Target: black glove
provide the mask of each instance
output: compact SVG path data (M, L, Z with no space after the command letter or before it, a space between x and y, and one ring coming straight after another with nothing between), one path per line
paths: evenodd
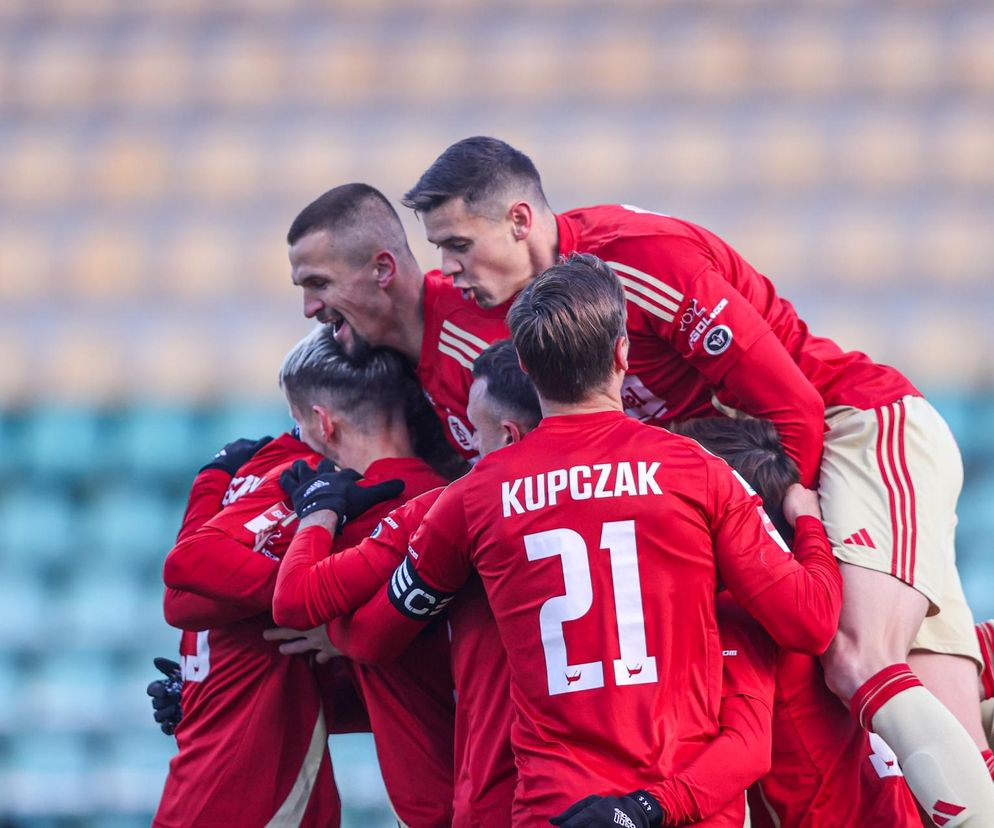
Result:
M152 705L154 709L153 717L160 726L164 734L169 735L173 734L182 717L181 700L181 694L183 683L179 664L169 659L158 657L153 660L155 667L166 676L166 680L157 680L150 683L147 688L147 694L152 697Z
M352 469L336 470L330 460L323 460L316 470L309 467L305 461L298 460L280 476L280 483L285 492L290 495L297 515L302 518L317 510L330 509L338 515L337 531L341 531L348 520L354 519L376 504L399 496L404 488L404 482L398 479L389 480L370 486L356 485L362 476Z
M233 477L241 466L254 456L256 452L272 440L272 436L266 436L254 441L246 438L238 439L227 444L217 452L211 461L202 467L200 471L214 468L222 470Z
M607 796L591 795L575 803L560 815L550 818L550 823L565 828L596 828L596 826L632 828L660 828L665 814L659 802L650 794L643 790L638 790L624 796Z

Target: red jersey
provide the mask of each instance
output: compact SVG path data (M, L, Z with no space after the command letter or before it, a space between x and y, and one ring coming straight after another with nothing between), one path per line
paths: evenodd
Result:
M770 769L775 669L778 650L769 635L724 591L716 598L716 612L722 649L722 695L719 716L720 733L701 753L672 777L658 785L658 797L666 813L666 826L683 825L696 822L722 809L734 818L734 824L741 826L745 820L745 790Z
M501 828L509 825L516 774L510 742L511 714L508 665L494 619L479 579L473 577L463 587L448 608L451 649L451 668L457 696L455 715L455 748L456 788L452 826L456 828ZM382 589L350 618L339 619L329 629L334 643L348 656L359 661L377 663L390 661L405 651L424 629L424 624L397 613L390 604L387 589ZM412 499L385 518L376 532L357 547L354 553L371 562L387 553L395 566L404 559L410 538L443 490L439 489Z
M810 486L816 478L822 443L824 406L842 405L870 409L919 392L896 369L874 363L863 353L842 351L833 341L812 335L789 302L779 297L770 281L749 265L738 253L716 235L689 222L627 206L611 205L577 209L557 216L560 254L591 253L604 260L621 279L627 300L630 366L624 393L626 410L641 419L662 422L715 414L710 401L716 391L722 401L749 414L774 421L786 449L798 463L803 482Z
M206 764L234 752L224 767L253 774L252 795L265 795L256 767L263 752L255 751L250 724L266 711L265 734L254 738L270 741L268 750L278 757L291 755L292 732L300 732L299 717L319 714L323 688L305 658L280 656L276 643L262 640L262 631L273 625L270 611L280 560L286 552L297 525L295 519L283 525L293 512L279 483L279 475L298 458L316 465L320 457L290 435L283 435L256 454L231 483L222 512L178 543L166 560L167 614L185 611L192 604L201 617L214 601L217 618L228 620L232 614L252 617L198 634L184 632L184 717L177 734L181 752L173 760L164 798L178 814L193 814L198 825L213 808L219 824L242 823L245 812L260 816L263 825L274 812L261 803L256 807L236 784L227 800L212 789L195 794ZM393 754L381 764L388 793L401 818L413 824L444 824L449 818L445 803L451 799L452 688L449 676L439 673L404 696L398 689L408 679L403 670L386 670L380 674L355 676L374 728L374 740L388 744ZM396 477L403 478L407 495L438 486L441 480L421 459L385 457L368 466L364 479L372 483ZM402 502L398 499L381 504L348 524L335 542L336 549L353 546L373 528L379 515ZM313 800L329 791L337 798L327 761L328 780L303 787ZM424 775L416 781L392 756L419 763ZM312 751L318 742L326 756L324 734L319 741L313 720L304 747ZM449 706L447 733L437 710ZM318 812L315 824L327 824L331 817ZM201 815L190 809L206 798ZM256 702L248 693L252 687L259 687ZM211 681L204 676L205 654ZM331 724L321 715L321 728Z
M482 308L472 299L464 298L461 291L453 286L451 279L434 270L425 274L423 303L424 329L417 374L426 397L445 426L450 442L466 459L478 456L473 440L473 431L466 414L469 388L472 383L472 365L481 352L494 342L510 336L505 319L509 305L487 309Z
M179 750L172 760L154 825L172 828L191 826L267 825L274 820L287 825L316 826L338 825L341 810L327 749L327 723L317 682L305 656L280 656L275 643L265 641L261 633L272 624L257 573L252 571L240 610L241 620L200 632L183 632L180 649L184 685L182 695L183 717L175 733ZM278 483L279 473L297 459L315 461L319 458L304 444L286 433L262 448L230 481L221 511L193 531L183 533L166 564L166 585L187 589L193 584L169 578L176 560L204 549L203 537L220 535L239 548L233 550L223 542L212 547L223 551L219 565L222 575L232 572L230 551L265 562L271 584L275 579L276 560L287 545L292 529L280 524L292 512ZM216 578L213 556L198 555L204 580ZM167 595L167 613L175 596ZM204 503L201 497L191 497L191 503ZM184 529L193 528L186 519Z
M617 410L547 418L521 441L484 457L472 472L449 486L426 516L391 582L391 600L400 612L422 618L444 609L475 567L483 582L508 657L514 720L512 738L518 771L513 823L546 826L548 818L590 793L623 793L661 781L691 760L717 733L721 678L721 647L713 610L718 571L737 600L792 645L821 652L836 630L842 582L820 523L799 521L798 557L806 556L809 569L802 568L762 518L758 497L725 464L685 438L642 425ZM701 824L732 824L724 813Z
M753 825L757 828L815 828L840 828L856 824L894 828L919 828L921 822L916 803L906 784L893 752L880 737L861 728L846 708L826 687L820 662L809 656L783 651L777 667L773 733L773 758L771 771L750 794Z

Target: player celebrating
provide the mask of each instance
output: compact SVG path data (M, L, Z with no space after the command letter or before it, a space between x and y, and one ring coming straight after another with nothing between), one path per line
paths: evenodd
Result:
M773 718L773 746L772 767L751 798L753 828L837 828L859 824L897 828L918 828L922 822L893 753L881 738L864 730L845 710L826 686L817 658L783 650L779 655L776 671L776 691ZM797 469L780 445L775 428L767 420L711 418L676 424L674 431L690 437L727 462L756 488L772 521L786 538L792 533L782 514L781 503L788 488L799 480Z
M863 723L876 729L898 753L913 791L927 812L954 825L994 824L994 788L976 748L986 746L972 689L980 660L972 621L955 568L955 504L962 481L959 453L948 427L909 381L893 369L810 334L789 303L777 296L771 283L714 234L684 221L626 206L589 207L557 215L548 206L537 170L524 154L493 138L469 138L446 149L403 200L423 217L428 239L442 250L442 271L485 307L500 307L561 256L577 251L594 253L606 261L624 283L631 346L624 398L628 413L657 422L713 413L711 398L774 423L806 486L818 481L825 521L843 565L846 593L839 633L824 659L827 681ZM908 661L949 708L925 690Z
M509 661L515 721L512 737L518 771L513 824L538 825L590 793L617 794L585 803L586 819L602 813L659 826L663 811L651 793L655 784L692 759L715 734L720 682L720 648L714 615L715 563L735 596L782 644L817 653L831 640L842 584L819 520L799 516L797 562L762 520L758 501L724 464L687 440L641 424L623 415L620 396L628 349L622 286L601 261L581 256L546 272L515 303L508 318L519 358L536 386L545 419L520 442L484 458L470 474L448 486L428 513L390 585L394 607L411 618L426 620L443 608L475 568L483 582ZM703 824L732 824L723 813Z
M472 434L466 422L466 407L473 360L493 341L507 336L504 308L482 310L436 271L423 273L411 253L403 227L393 207L379 191L365 184L353 183L331 189L306 207L293 221L287 237L293 282L304 290L304 315L331 325L337 340L349 355L357 355L374 346L389 346L404 354L417 369L418 378L453 444L464 457L473 457Z
M357 363L343 357L329 328L319 328L295 346L285 361L279 377L304 440L286 434L249 454L229 448L213 464L223 463L224 473L207 469L197 479L182 533L165 563L167 621L186 629L181 645L184 678L183 717L176 734L180 752L173 758L155 824L163 826L256 824L337 825L338 803L327 755L325 718L314 670L305 658L284 658L263 634L272 624L270 610L278 567L298 523L279 481L285 474L308 482L308 490L293 497L300 512L331 497L348 523L338 542L351 547L371 530L379 516L400 503L399 491L414 495L445 482L414 454L403 407L407 394L406 366L398 355L376 350ZM412 684L402 664L376 671L361 669L358 678L377 740L390 746L383 774L393 806L407 823L446 826L451 814L452 686L447 674L445 629L437 629L413 652L423 661L434 657L440 667ZM356 485L354 474L331 488L309 468L324 455L364 471L364 485ZM398 763L418 763L417 781ZM396 704L398 686L404 688L404 705Z

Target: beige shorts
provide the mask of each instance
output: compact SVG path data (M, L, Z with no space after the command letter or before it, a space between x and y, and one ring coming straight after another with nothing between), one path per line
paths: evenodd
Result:
M969 656L981 663L972 614L965 599L955 564L956 503L964 480L960 453L946 422L923 397L907 396L889 405L870 410L834 406L826 411L827 430L818 488L827 531L840 561L890 574L922 593L930 602L929 615L925 620L911 649Z

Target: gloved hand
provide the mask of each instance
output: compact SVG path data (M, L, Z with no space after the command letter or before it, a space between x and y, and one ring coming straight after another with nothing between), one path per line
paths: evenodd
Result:
M624 796L607 796L591 795L575 803L562 813L549 819L551 824L565 828L595 828L596 826L632 828L660 828L665 814L659 802L650 794L643 790L638 790Z
M152 697L152 705L154 709L153 717L160 726L164 734L169 735L173 734L182 717L181 702L181 694L183 683L179 664L169 659L158 657L153 660L154 666L166 676L165 680L160 679L150 683L147 688L147 694Z
M256 452L272 440L272 436L266 436L254 441L247 438L242 438L228 443L217 452L211 461L202 467L200 471L215 468L220 469L233 477L241 466L254 456Z
M338 515L337 531L340 532L348 521L357 517L376 504L399 496L405 487L403 481L395 479L368 486L356 485L361 475L353 469L338 470L330 460L323 460L315 470L309 467L305 461L298 460L280 476L280 485L289 496L300 519L318 510L329 509Z

